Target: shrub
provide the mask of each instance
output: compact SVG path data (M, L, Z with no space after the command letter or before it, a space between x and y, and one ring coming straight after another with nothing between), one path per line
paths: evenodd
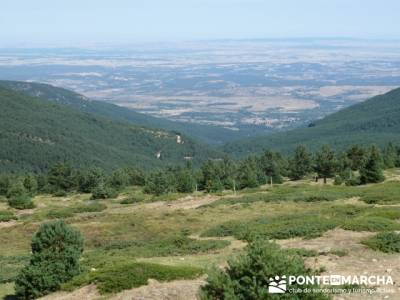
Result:
M75 230L62 221L54 221L42 225L33 237L31 245L32 253L29 264L21 270L16 279L15 284L16 296L26 299L36 298L59 289L60 285L80 273L79 259L83 249L83 239L79 231Z
M72 207L73 212L76 213L83 213L96 212L100 212L108 208L107 207L105 204L96 202L94 203L88 204L76 206L77 207Z
M132 204L137 203L142 201L144 199L140 199L136 197L131 197L123 199L120 203L123 204Z
M269 219L262 218L245 222L241 221L232 221L221 224L208 230L201 235L206 236L219 236L234 235L236 238L243 239L250 241L260 237L271 239L284 239L296 237L305 237L310 238L319 236L328 230L335 228L339 224L337 220L312 214L306 214L302 215L290 215Z
M16 196L15 196L9 199L8 198L8 202L9 206L18 209L30 209L35 207L35 206L32 200L29 195L25 194L22 195Z
M334 179L334 185L342 185L344 181L342 177L337 175L336 175Z
M101 294L110 293L116 293L124 290L146 285L149 278L161 281L170 281L180 279L193 279L199 277L203 271L199 268L182 266L182 267L161 265L148 263L128 262L119 262L121 263L111 264L93 272L80 275L63 286L63 289L72 290L77 287L89 284L95 282Z
M362 241L362 243L366 245L375 250L378 250L387 253L400 253L400 234L395 232L382 232L373 237L370 238Z
M100 199L105 199L114 198L118 196L118 191L115 189L110 187L103 184L100 184L99 186L93 189L91 199L95 200Z
M263 299L277 299L276 295L270 294L268 292L269 279L278 276L287 276L291 275L296 276L304 276L313 274L311 270L305 267L303 260L298 255L291 255L286 251L279 248L276 244L257 241L249 245L246 253L233 260L229 260L227 269L221 270L217 270L209 274L206 285L201 288L200 298L204 300L225 299L233 300L236 299L256 300ZM293 295L286 294L286 299L329 299L329 296L321 294L298 293ZM318 286L306 285L298 286L294 283L290 288L310 288L311 290Z
M69 209L64 209L60 210L52 210L47 213L47 218L52 219L63 219L68 218L73 216L75 214Z
M9 211L0 211L0 222L6 222L17 219L13 212Z
M68 195L66 191L62 190L58 190L54 192L53 191L53 196L58 197L66 197Z
M352 219L346 222L343 226L343 228L347 230L360 231L383 231L400 229L400 224L388 219L381 217L357 217L359 218Z

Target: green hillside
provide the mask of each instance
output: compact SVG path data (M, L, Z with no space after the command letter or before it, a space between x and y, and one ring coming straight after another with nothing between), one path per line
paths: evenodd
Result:
M258 153L267 148L288 152L292 151L299 144L303 144L313 149L319 148L322 144L331 144L335 149L340 149L353 144L368 144L375 143L379 145L383 145L391 141L396 143L400 143L400 89L395 89L385 94L374 97L364 102L355 105L328 116L309 125L309 127L296 129L286 132L260 137L246 139L236 142L226 144L223 148L225 152L233 154L237 156L244 156L250 154Z
M26 94L32 96L40 97L47 100L52 101L78 109L85 112L92 113L116 120L121 121L127 121L136 125L173 131L180 132L205 143L215 145L221 145L227 142L243 138L248 136L249 131L236 131L217 126L178 122L170 121L166 119L158 118L136 112L130 109L106 102L91 100L79 94L69 90L45 84L29 82L7 81L0 81L0 86L12 89Z
M135 126L127 122L119 122L95 115L78 111L69 107L50 102L2 87L0 89L0 172L26 171L38 171L46 169L53 164L61 160L66 160L78 167L89 166L97 166L107 169L111 169L122 166L136 166L144 168L150 168L170 164L183 163L186 156L192 157L195 164L209 157L214 157L216 153L182 135L182 143L177 143L177 137L175 133ZM157 159L155 154L161 150L161 158Z

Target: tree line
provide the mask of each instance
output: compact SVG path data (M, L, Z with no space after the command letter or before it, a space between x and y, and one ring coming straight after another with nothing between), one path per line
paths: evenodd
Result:
M92 193L92 199L103 199L116 197L121 190L127 186L142 186L144 191L149 194L160 195L173 192L191 193L195 191L218 192L224 190L240 190L246 188L255 188L265 184L280 184L286 179L297 181L309 177L313 177L315 181L323 180L325 184L328 178L333 178L335 184L357 185L380 182L384 180L383 170L387 168L400 167L400 148L390 143L381 149L376 146L363 147L359 145L353 145L344 151L336 152L328 145L323 146L317 151L313 153L300 144L291 156L284 156L278 152L267 150L261 155L250 156L242 160L236 161L226 157L219 159L208 160L199 168L194 168L190 162L183 166L173 166L150 172L145 172L139 169L131 168L118 169L111 173L107 173L99 168L77 169L65 162L54 165L47 173L37 174L27 174L23 176L11 175L0 175L0 194L8 198L10 206L21 209L33 207L31 197L39 193L50 193L56 196L64 196L70 192Z

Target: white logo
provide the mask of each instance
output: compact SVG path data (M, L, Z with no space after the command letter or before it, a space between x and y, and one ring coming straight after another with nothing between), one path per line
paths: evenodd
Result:
M269 278L268 291L269 293L274 294L281 293L285 293L287 289L287 285L286 276L284 275L282 276L276 276L273 278Z

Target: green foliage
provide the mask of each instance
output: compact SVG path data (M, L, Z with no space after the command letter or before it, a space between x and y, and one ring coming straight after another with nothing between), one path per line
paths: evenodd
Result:
M33 299L49 293L59 289L61 284L69 280L80 273L79 259L83 249L83 239L80 233L62 221L56 221L43 224L35 234L32 239L31 247L32 253L29 265L23 268L16 278L15 285L16 295L24 299Z
M119 194L117 190L102 183L92 190L92 194L91 199L94 200L103 199L116 198L118 195Z
M207 276L207 284L201 288L201 299L205 300L210 299L217 299L236 300L245 299L249 300L270 299L278 299L278 296L268 293L268 289L269 279L278 276L288 275L299 276L313 275L312 271L305 267L304 263L300 257L289 253L279 248L276 244L261 242L255 242L250 244L246 253L234 260L229 260L227 269L221 270L216 270ZM321 294L291 294L288 293L279 295L279 299L329 299L329 296ZM304 285L300 288L315 288L318 286ZM295 283L291 288L299 288Z
M124 204L132 204L141 202L145 199L143 197L131 196L129 197L124 199L119 203Z
M1 210L0 213L0 222L7 222L12 220L16 220L17 218L12 211L7 211Z
M10 184L6 194L7 198L13 198L25 195L27 194L27 191L23 184L24 183L20 180L16 179L11 183Z
M115 171L114 171L108 179L107 182L108 186L116 190L120 190L125 187L129 184L130 178L129 174L123 169L119 169Z
M27 174L24 179L23 181L23 185L26 190L30 195L34 195L37 192L38 188L38 183L35 177L31 174Z
M200 240L192 239L186 236L177 234L179 235L173 235L169 237L155 240L148 240L144 241L140 240L126 241L117 241L106 244L102 249L107 251L111 250L116 251L122 251L136 257L154 257L186 255L205 253L226 247L231 243L229 241L219 240Z
M22 195L14 196L8 199L8 203L10 207L22 210L23 209L31 209L35 207L35 206L31 198L28 194L24 194Z
M29 262L29 257L27 256L23 256L17 255L19 256L0 256L0 284L14 281L17 276L19 271Z
M366 245L375 250L381 251L387 253L400 253L400 234L396 232L382 232L373 237L363 240L362 243Z
M400 185L396 182L386 182L384 183L375 185L371 185L367 187L363 187L363 190L360 190L361 200L369 204L393 204L400 203Z
M78 190L79 192L88 193L92 192L92 191L105 181L105 176L102 170L98 168L92 168L92 169L81 171L77 174Z
M261 168L267 179L267 180L271 185L274 183L282 183L282 174L285 166L285 162L279 153L273 152L268 150L264 152L265 153L261 156L260 161Z
M263 218L252 220L246 222L240 221L232 221L219 225L208 230L201 235L206 236L220 236L233 235L239 239L252 240L256 238L263 237L269 239L284 239L296 237L302 237L311 238L319 236L323 233L338 226L340 223L335 219L315 214L299 214L295 215L280 216L276 218L268 219Z
M50 210L47 214L47 218L53 219L57 218L58 219L63 219L71 217L75 214L81 213L85 213L100 212L106 209L108 207L104 204L95 202L96 203L85 204L79 205L72 207L54 210Z
M336 150L342 150L349 146L354 144L367 145L374 143L380 146L385 146L389 141L399 146L400 140L399 131L400 133L400 89L395 89L385 94L374 97L368 100L339 111L320 120L315 121L313 127L301 128L295 129L285 132L281 132L262 137L258 137L244 138L227 144L222 148L225 152L233 155L237 157L244 157L250 154L262 153L263 149L270 149L287 153L291 153L300 144L304 145L313 151L327 144L334 146Z
M312 158L308 151L306 147L302 145L301 145L297 147L296 147L293 158L290 162L290 167L289 175L292 180L297 180L301 179L305 176L312 171Z
M148 279L154 279L161 282L170 281L180 279L193 279L198 277L202 274L202 269L191 267L183 267L160 265L147 263L129 262L123 262L115 264L110 264L98 270L75 277L73 280L63 286L63 289L72 290L75 288L95 282L101 294L114 293L148 284L147 283Z
M62 160L68 161L72 166L81 168L100 167L108 171L121 167L132 166L147 169L165 166L171 164L184 164L184 156L192 156L195 166L208 158L218 157L219 153L182 135L183 144L176 144L176 133L158 129L143 128L116 117L118 121L113 120L110 116L99 115L94 112L82 112L84 106L93 106L93 102L80 99L81 106L72 108L65 106L63 101L58 101L50 102L45 99L27 96L24 92L17 92L0 86L0 103L2 108L0 112L0 162L0 169L4 172L21 172L26 171L43 172ZM162 159L156 159L154 154L162 148Z
M146 179L144 190L147 193L158 195L166 194L175 191L175 178L171 172L160 171L156 171L158 172L151 173Z
M382 182L385 178L383 174L382 167L382 160L381 156L380 151L376 146L372 146L369 150L368 156L364 165L361 167L360 172L360 180L361 184L373 183L377 183Z
M324 179L324 183L326 183L326 179L332 177L335 173L335 171L337 167L337 162L334 151L328 145L324 145L316 154L315 160L315 164L314 168L316 173L318 177L320 177Z
M400 223L393 221L383 217L371 217L365 216L367 217L360 217L352 219L346 222L342 227L347 230L358 231L379 231L396 230L400 229Z
M0 173L0 195L6 196L12 181L11 177L7 175L1 175Z
M50 170L48 174L48 183L50 186L51 190L55 192L60 191L64 191L66 192L72 190L76 185L75 179L75 175L72 168L69 164L65 163L58 163L53 166Z

